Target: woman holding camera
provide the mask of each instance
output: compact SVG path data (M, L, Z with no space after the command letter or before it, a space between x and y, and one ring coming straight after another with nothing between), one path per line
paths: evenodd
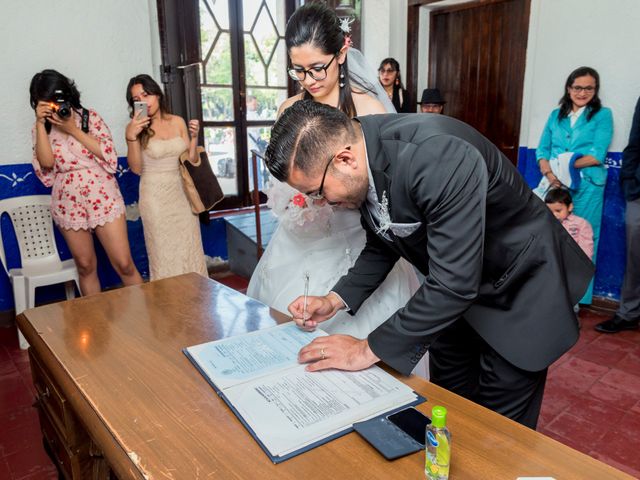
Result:
M191 120L188 127L181 117L169 113L164 103L164 95L161 88L149 75L143 74L131 78L127 87L126 98L130 108L132 118L125 131L128 150L128 162L132 171L141 176L139 199L139 206L144 228L145 243L148 255L151 281L190 272L208 276L203 249L198 217L192 213L187 197L183 189L179 169L179 156L187 151L192 159L196 157L197 140L199 129L199 121ZM146 106L145 110L135 110L136 105Z
M142 284L142 279L132 259L128 242L124 202L114 175L117 167L117 157L109 129L97 112L83 108L80 102L80 95L74 82L55 70L44 70L33 77L30 86L30 104L35 111L36 121L33 131L33 165L36 174L45 186L52 187L51 213L53 220L59 228L70 250L78 270L81 294L88 295L100 292L101 288L97 273L97 262L92 233L95 233L105 250L113 267L121 278L124 285Z

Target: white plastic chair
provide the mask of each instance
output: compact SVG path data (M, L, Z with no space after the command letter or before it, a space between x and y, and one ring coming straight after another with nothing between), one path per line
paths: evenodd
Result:
M56 245L50 211L51 195L33 195L0 200L0 219L5 212L10 216L19 246L22 268L8 269L2 236L0 234L0 258L2 265L10 279L13 289L16 316L28 308L33 308L35 304L35 291L37 287L56 284L65 282L66 298L70 299L75 297L74 281L80 292L78 273L72 258L61 262ZM25 350L29 346L22 334L18 329L20 347Z

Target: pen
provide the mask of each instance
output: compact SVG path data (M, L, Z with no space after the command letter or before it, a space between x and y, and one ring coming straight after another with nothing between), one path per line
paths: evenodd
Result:
M303 327L305 326L306 322L307 301L309 285L309 273L305 272L304 277L304 293L303 314Z

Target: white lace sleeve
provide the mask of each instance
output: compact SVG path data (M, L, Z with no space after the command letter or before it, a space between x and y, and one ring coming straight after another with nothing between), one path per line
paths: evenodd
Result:
M330 232L330 222L333 215L333 209L329 204L317 205L308 197L285 183L274 181L265 192L268 198L267 205L278 219L282 227L299 236L327 236Z

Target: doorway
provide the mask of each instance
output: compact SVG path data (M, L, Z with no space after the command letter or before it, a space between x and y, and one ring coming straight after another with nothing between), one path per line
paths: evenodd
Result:
M513 163L517 163L530 7L530 0L493 0L489 1L479 1L433 10L430 16L429 64L429 86L439 88L446 100L445 113L471 125L493 142Z

